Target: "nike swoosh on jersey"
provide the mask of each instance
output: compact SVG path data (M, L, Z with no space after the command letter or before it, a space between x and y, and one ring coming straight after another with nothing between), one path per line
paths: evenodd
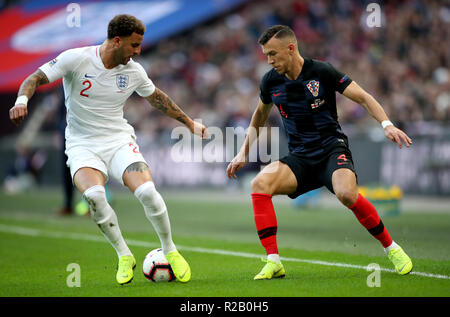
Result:
M281 92L279 93L274 93L273 96L276 97L282 94Z
M91 75L85 74L85 78L95 78L96 76L95 75Z

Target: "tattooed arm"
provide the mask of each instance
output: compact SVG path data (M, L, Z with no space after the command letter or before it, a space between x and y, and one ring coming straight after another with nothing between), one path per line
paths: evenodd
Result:
M164 92L157 88L156 89L153 94L145 98L150 102L152 106L158 109L167 115L171 117L188 126L193 125L192 121Z
M46 75L39 69L32 74L24 80L19 89L19 91L18 95L25 95L29 99L32 97L37 87L41 86L42 85L48 84L49 82Z
M204 138L208 137L208 133L205 126L193 120L183 112L179 106L174 103L164 92L157 88L152 94L146 98L150 103L154 107L158 109L164 113L168 116L175 119L184 124L189 128L191 132Z
M34 94L37 87L49 83L47 76L40 70L38 70L26 78L22 83L19 89L18 97L25 96L27 100L31 98ZM19 125L24 119L28 112L26 103L18 103L10 109L10 118L14 124Z

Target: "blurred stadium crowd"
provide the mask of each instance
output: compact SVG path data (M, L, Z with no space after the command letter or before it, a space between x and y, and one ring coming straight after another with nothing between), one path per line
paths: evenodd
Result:
M334 1L312 0L304 1L288 0L284 1L253 1L234 12L180 35L159 43L137 60L143 64L152 80L194 118L201 118L205 124L220 127L246 126L258 101L260 79L270 67L257 42L259 36L269 25L284 24L291 26L298 36L300 52L304 56L328 61L355 80L380 102L394 122L408 130L408 123L419 123L437 121L445 124L450 121L450 52L448 45L450 38L450 7L439 1L408 0L400 1L383 1L381 27L369 28L366 23L368 2L344 0ZM166 138L178 123L159 114L140 98L131 98L127 105L126 117L142 135L158 138L161 131L167 130ZM363 129L377 124L362 107L338 95L339 120L343 125L352 124ZM271 117L272 121L279 121L279 117L274 110ZM147 30L146 35L152 37L152 30Z
M286 24L293 28L299 40L299 49L303 56L331 62L336 68L350 76L380 102L394 123L405 130L410 136L423 135L439 135L441 126L450 131L450 52L448 44L450 40L450 6L448 2L436 0L389 0L381 2L381 27L367 27L367 5L376 1L330 0L252 0L236 9L145 49L136 60L142 64L157 87L163 90L184 110L193 118L200 119L209 127L247 127L259 99L259 83L262 77L270 68L256 40L267 27L277 24ZM140 145L167 144L175 142L171 137L172 129L180 125L177 121L167 117L149 105L147 101L135 94L126 102L125 117L135 127ZM361 106L337 94L339 120L347 135L382 133L377 122L371 118ZM62 147L62 136L65 122L62 89L56 89L52 92L43 94L43 103L48 103L48 111L40 130L55 134L54 143ZM269 121L269 125L282 126L280 117L274 106ZM15 167L13 171L30 168L21 163L22 168ZM148 29L145 36L152 37L152 30Z
M383 1L381 8L381 27L367 27L367 5L373 1L284 0L276 2L268 0L253 0L237 9L146 49L135 60L142 64L157 87L163 90L184 110L193 118L201 119L207 126L224 127L247 127L259 97L259 83L264 73L270 69L257 41L260 34L268 27L275 24L286 24L293 28L299 40L299 48L302 56L331 62L337 69L347 74L377 99L382 105L392 121L412 135L433 133L428 127L438 125L448 126L450 122L450 51L448 47L450 40L450 6L439 0L426 1L420 0ZM125 116L139 134L140 142L170 143L171 130L180 124L149 106L147 101L135 95L128 100L125 109ZM337 94L339 121L348 135L367 132L371 127L378 128L377 124L361 106ZM61 116L55 115L46 120L43 130L47 131L60 126ZM269 121L269 125L281 126L281 119L274 108ZM151 37L153 32L150 28L144 36Z

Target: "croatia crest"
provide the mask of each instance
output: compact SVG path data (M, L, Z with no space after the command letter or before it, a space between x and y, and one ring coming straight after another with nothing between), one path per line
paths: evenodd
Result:
M314 80L312 80L307 83L307 87L314 97L317 97L319 92L319 82Z
M128 86L129 82L129 76L127 75L120 74L116 75L116 81L117 87L121 90L126 90Z

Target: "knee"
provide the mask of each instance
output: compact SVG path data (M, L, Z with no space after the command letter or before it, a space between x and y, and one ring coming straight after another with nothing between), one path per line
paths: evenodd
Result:
M258 175L252 180L251 185L252 189L252 193L261 193L266 194L273 195L273 191L271 187L270 181L265 177L261 175Z
M339 201L347 207L351 207L352 206L356 203L358 196L358 191L353 189L347 188L338 188L340 189L335 189L335 194Z
M102 185L95 185L95 186L88 188L83 194L84 199L86 200L89 206L91 217L99 226L109 220L112 215L113 217L113 211L109 205L107 199L105 189Z
M86 200L89 205L91 209L91 211L95 213L99 208L107 202L106 194L105 189L103 186L99 185L95 185L87 189L83 194L84 199Z

